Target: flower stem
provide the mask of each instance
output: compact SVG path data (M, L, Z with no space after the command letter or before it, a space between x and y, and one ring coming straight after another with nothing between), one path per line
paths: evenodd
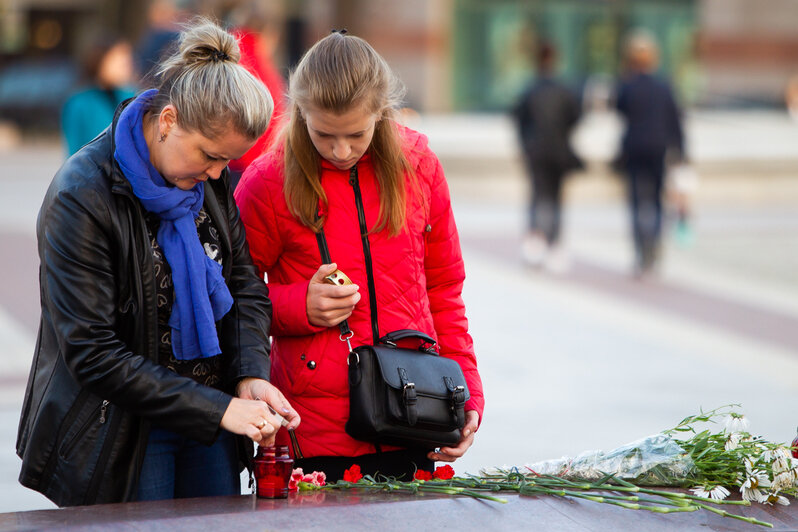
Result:
M700 503L696 503L697 507L704 509L722 516L740 520L753 524L773 528L773 524L755 519L756 518L742 516L740 515L731 513L721 509L710 506Z

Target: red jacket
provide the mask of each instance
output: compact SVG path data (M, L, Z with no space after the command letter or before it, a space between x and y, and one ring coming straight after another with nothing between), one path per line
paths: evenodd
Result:
M240 159L230 161L229 165L230 169L239 172L243 172L251 162L266 151L270 146L281 127L284 113L285 84L281 74L274 64L271 57L265 55L261 49L262 38L257 32L242 28L235 32L241 56L240 63L244 67L257 78L263 82L273 99L274 107L271 121L267 129L251 149L246 152Z
M303 419L296 433L304 456L354 456L374 452L374 446L351 438L343 430L348 414L347 345L339 339L338 327L322 328L309 324L306 309L307 286L322 262L315 235L289 213L283 190L283 152L279 149L256 160L244 174L235 194L246 229L252 257L261 273L266 273L274 312L271 331L273 338L271 380L284 394ZM427 137L406 128L401 128L406 154L418 177L420 193L408 193L407 226L397 237L390 237L387 229L369 236L377 295L379 335L400 329L418 329L436 338L441 355L457 360L463 369L471 395L465 410L476 410L482 418L484 399L461 293L465 274L448 188L441 165L427 145ZM367 275L354 197L348 170L340 170L321 160L321 182L328 199L325 233L332 261L358 285L362 296L349 320L353 346L372 343ZM373 166L368 153L356 164L368 228L374 227L379 212L379 197Z

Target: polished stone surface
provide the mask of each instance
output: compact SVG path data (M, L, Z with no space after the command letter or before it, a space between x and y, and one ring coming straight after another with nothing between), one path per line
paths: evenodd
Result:
M393 531L445 529L454 530L526 530L612 532L620 530L660 531L681 530L726 531L755 529L753 525L704 511L663 515L644 511L634 511L605 504L555 497L525 497L512 494L501 495L507 500L506 504L461 497L378 493L353 490L292 493L287 500L258 499L254 496L237 496L104 505L0 514L0 531L45 530L181 530L369 530ZM795 506L775 507L758 505L750 507L726 506L736 513L772 523L776 531L798 530L798 510Z

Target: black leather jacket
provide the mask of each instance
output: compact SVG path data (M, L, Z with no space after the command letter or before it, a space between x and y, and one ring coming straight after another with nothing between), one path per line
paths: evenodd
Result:
M42 314L37 344L23 405L17 441L17 452L23 461L19 479L22 484L40 492L60 506L128 501L135 499L139 474L151 422L206 444L213 443L220 429L220 422L239 379L248 376L268 379L271 306L266 288L252 264L243 227L229 187L227 170L219 180L205 182L205 208L219 231L223 255L223 274L234 300L233 308L216 324L224 357L224 390L209 388L171 371L157 362L157 311L152 254L141 204L113 158L116 117L111 127L67 161L57 173L45 197L37 224Z

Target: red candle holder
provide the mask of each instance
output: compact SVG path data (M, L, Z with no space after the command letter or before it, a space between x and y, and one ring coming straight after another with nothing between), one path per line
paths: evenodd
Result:
M258 447L254 462L254 471L257 488L257 496L264 498L287 498L289 483L293 469L293 460L289 457L288 446Z

